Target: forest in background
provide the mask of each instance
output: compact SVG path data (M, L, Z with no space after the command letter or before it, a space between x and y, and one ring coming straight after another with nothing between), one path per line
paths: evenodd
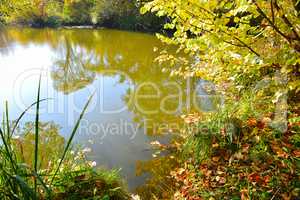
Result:
M1 0L0 9L0 20L2 23L22 25L36 27L40 28L45 27L76 26L82 25L87 26L114 28L128 30L150 32L160 31L166 18L157 17L153 14L142 15L139 11L142 5L140 1L130 0L129 1L119 0L52 0Z

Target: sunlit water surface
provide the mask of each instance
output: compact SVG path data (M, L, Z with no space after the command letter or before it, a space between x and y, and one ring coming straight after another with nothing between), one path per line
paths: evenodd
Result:
M160 53L152 51L156 46L159 50L166 47L153 36L145 34L110 30L60 29L59 30L47 29L8 28L0 31L0 90L1 114L4 110L4 102L8 100L10 117L15 120L22 111L36 100L39 74L42 74L41 97L50 99L41 104L41 121L58 125L60 135L67 138L72 130L73 126L89 96L95 91L95 94L74 141L84 148L91 148L89 159L97 162L98 166L120 169L131 190L143 184L150 174L136 175L136 166L137 162L148 160L152 158L153 151L149 145L151 141L159 140L163 143L170 139L170 133L177 130L168 125L176 125L180 120L180 116L193 107L193 100L189 95L200 81L172 79L167 75L161 72L162 67L153 61ZM22 119L22 123L34 121L34 109ZM202 101L198 106L209 110L212 106L209 101ZM196 91L202 93L201 88ZM54 144L52 148L57 148Z

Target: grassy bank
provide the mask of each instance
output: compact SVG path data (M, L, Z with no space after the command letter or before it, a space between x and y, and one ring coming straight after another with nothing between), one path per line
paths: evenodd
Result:
M186 119L188 130L185 130L186 138L178 150L185 159L177 169L172 171L171 174L176 181L179 188L175 194L176 199L297 199L300 194L300 183L299 179L300 171L300 145L299 135L300 131L299 115L295 115L289 120L287 129L282 132L272 124L273 116L266 114L263 118L258 118L250 114L244 118L240 116L228 115L224 121L219 124L211 121L211 116L205 119L203 115L196 114L190 116ZM218 115L213 120L222 120L223 118Z
M160 39L166 43L180 46L179 49L189 54L193 58L188 60L164 51L157 60L161 62L173 62L172 67L164 69L175 75L203 79L211 82L214 86L212 93L222 98L224 102L213 112L192 111L190 115L184 117L188 128L182 130L183 141L178 148L183 160L177 169L170 172L178 187L174 199L189 199L193 200L212 199L279 199L290 200L299 199L300 193L300 106L299 102L300 92L300 38L299 19L300 7L299 1L265 1L261 0L249 1L238 0L230 1L211 0L207 1L197 1L193 0L179 1L152 0L146 3L141 11L155 13L159 16L167 16L171 21L163 26L167 29L177 29L171 37L164 35L159 35ZM208 88L209 93L213 88Z

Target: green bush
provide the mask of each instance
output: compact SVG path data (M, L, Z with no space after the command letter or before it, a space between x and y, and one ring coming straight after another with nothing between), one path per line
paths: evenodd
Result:
M75 1L66 6L65 10L64 11L65 16L64 20L64 24L69 25L90 25L92 24L92 20L91 16L92 10L95 4L94 5L94 1L88 0L83 0L79 1Z
M58 16L50 16L46 18L45 23L44 21L45 26L50 27L56 28L62 25L62 19Z

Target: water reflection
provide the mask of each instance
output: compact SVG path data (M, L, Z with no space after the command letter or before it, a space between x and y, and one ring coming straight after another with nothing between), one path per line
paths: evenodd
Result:
M54 161L61 156L61 152L63 152L65 139L61 135L59 132L60 128L59 126L53 122L40 122L39 125L40 132L39 133L39 141L40 149L38 154L40 163L39 164L39 169L47 169L51 163L49 161ZM19 136L13 140L16 147L16 154L18 158L22 163L26 163L28 166L32 166L33 161L34 157L35 141L35 122L27 122L23 127L19 128L15 136Z
M110 168L122 168L122 173L129 183L130 188L134 188L144 183L147 173L137 177L135 171L136 161L146 161L151 159L152 153L149 146L149 141L158 140L168 142L170 136L159 137L164 134L177 132L181 125L180 115L204 107L213 110L215 105L206 95L204 99L201 95L207 92L203 90L198 91L199 81L193 79L183 80L176 78L170 78L169 75L161 72L162 66L158 66L154 61L159 53L153 51L154 46L160 49L167 48L153 36L144 34L109 30L82 30L24 29L11 28L0 32L0 47L8 48L11 54L6 54L0 51L0 70L1 76L5 76L11 80L16 80L22 72L32 68L32 61L36 65L40 63L39 68L46 68L50 73L44 77L42 92L44 97L54 97L53 109L45 109L49 112L44 116L45 120L54 120L62 127L61 134L66 137L71 127L76 117L70 117L70 113L79 116L79 111L76 111L75 106L82 107L91 90L96 91L96 96L93 102L92 110L86 115L76 139L81 144L92 147L93 153L90 157L97 162ZM1 102L8 98L9 102L15 102L16 96L10 92L15 90L14 84L22 85L23 98L27 104L32 103L35 94L36 84L32 81L19 82L6 81L7 92L0 91ZM21 111L14 103L14 116ZM149 166L158 167L150 162ZM192 100L196 94L196 101Z
M91 63L94 61L93 54L90 54L83 49L79 46L75 46L68 38L65 38L65 42L61 43L58 48L58 55L57 53L58 58L54 60L54 64L51 70L51 76L53 80L54 87L56 90L64 92L66 94L79 90L90 84L95 80L95 74L87 69L97 65L97 63Z
M3 55L7 55L9 51L9 46L11 42L10 43L10 38L6 30L4 29L0 26L0 53Z

